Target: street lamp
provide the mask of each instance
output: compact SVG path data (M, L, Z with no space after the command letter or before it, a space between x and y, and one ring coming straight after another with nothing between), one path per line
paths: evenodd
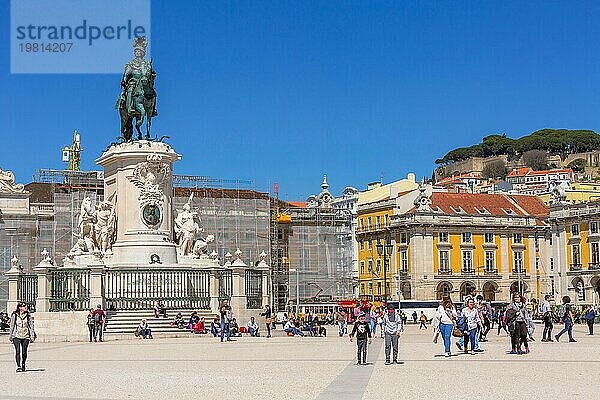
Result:
M378 255L381 256L383 255L384 263L384 301L387 302L388 298L387 275L387 265L388 257L391 256L393 249L391 242L388 237L385 241L385 245L379 242L377 243L376 247Z

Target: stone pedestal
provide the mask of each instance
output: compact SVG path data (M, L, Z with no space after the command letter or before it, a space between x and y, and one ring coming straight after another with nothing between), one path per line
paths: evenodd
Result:
M50 309L50 299L51 295L50 280L50 271L55 268L48 260L44 259L32 270L37 274L38 280L38 294L36 302L36 313L41 312L48 312Z
M106 268L104 264L89 265L90 273L90 308L100 305L102 309L105 309L104 283L104 279Z
M177 264L177 253L173 238L172 170L172 164L181 157L167 143L147 141L136 141L112 146L95 161L104 168L105 192L105 200L116 206L116 241L112 248L114 254L113 261L116 265L146 265L151 263L151 258L155 260L157 255L161 265Z
M232 278L233 284L230 305L235 316L236 315L245 314L247 307L247 300L245 290L245 274L248 267L242 266L231 266L232 274Z
M18 299L18 289L19 279L21 272L18 267L14 266L9 270L5 273L8 279L8 294L7 309L6 307L7 312L11 312L15 310L17 304L20 299Z

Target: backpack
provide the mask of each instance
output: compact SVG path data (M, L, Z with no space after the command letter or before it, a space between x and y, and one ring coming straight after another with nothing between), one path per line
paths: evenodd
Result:
M568 311L567 304L562 304L559 310L559 318L563 320L569 316Z
M465 315L462 314L458 316L458 317L456 320L456 325L458 329L463 332L467 330L468 330L467 319Z
M506 321L505 320L506 325L509 325L516 320L517 315L517 311L516 310L512 308L508 308L506 311L505 315Z
M96 323L100 323L102 318L101 319L101 314L99 313L95 313L94 316L94 322Z

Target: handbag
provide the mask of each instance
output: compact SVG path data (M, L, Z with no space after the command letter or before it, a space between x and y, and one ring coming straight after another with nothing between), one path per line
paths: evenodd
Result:
M463 332L455 325L454 325L452 333L452 336L457 337L463 337Z

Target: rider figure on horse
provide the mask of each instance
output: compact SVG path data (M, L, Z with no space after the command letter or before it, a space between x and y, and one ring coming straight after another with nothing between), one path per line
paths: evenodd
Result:
M134 50L135 58L126 64L121 83L122 91L117 102L116 108L120 109L121 119L121 131L123 138L127 141L132 140L133 130L133 119L136 119L136 129L138 132L138 140L142 135L140 129L145 116L147 119L146 139L150 139L150 134L151 118L157 115L155 106L156 102L156 93L154 89L154 81L156 74L152 67L152 62L143 58L146 54L147 40L143 37L136 37L134 44Z

